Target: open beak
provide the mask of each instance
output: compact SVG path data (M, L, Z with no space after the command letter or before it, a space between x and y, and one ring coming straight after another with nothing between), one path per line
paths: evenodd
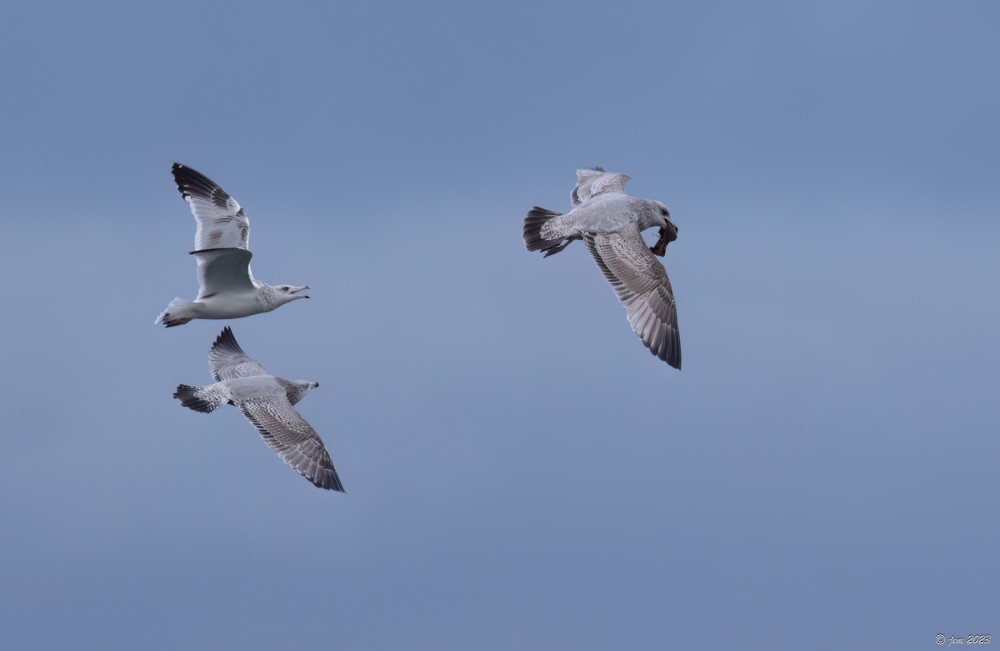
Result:
M289 290L291 294L296 294L299 292L310 289L310 286L296 286L298 287L293 287ZM311 297L307 295L302 295L297 298L305 298L307 299Z

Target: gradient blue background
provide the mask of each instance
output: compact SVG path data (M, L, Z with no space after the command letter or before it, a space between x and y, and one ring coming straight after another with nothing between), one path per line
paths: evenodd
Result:
M1000 245L1000 4L983 0L916 2L601 3L586 1L493 3L41 2L8 4L0 25L3 319L3 453L0 457L0 643L7 649L651 649L686 648L931 649L936 635L1000 634L998 360ZM251 217L255 275L268 282L311 284L313 299L230 324L244 348L277 375L322 383L298 408L324 437L349 493L317 491L282 464L234 408L202 416L170 399L177 383L208 383L207 349L226 322L199 321L166 332L152 321L173 296L194 297L193 222L168 173L175 160L204 172L236 197ZM681 232L665 261L676 292L684 353L681 373L652 358L632 333L612 292L580 244L544 261L521 243L522 216L534 204L566 211L576 168L595 165L631 174L630 193L667 203Z

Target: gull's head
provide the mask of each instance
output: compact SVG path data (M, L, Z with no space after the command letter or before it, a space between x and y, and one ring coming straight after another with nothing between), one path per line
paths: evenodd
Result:
M300 392L303 395L312 389L319 387L319 382L310 381L294 381L293 383Z
M301 381L296 383L300 389L300 397L303 396L311 390L319 386L319 382L309 381Z
M319 386L319 382L305 381L288 381L279 379L285 388L287 397L292 405L297 404L310 390Z
M659 220L662 220L662 227L673 233L670 241L676 240L677 231L678 229L671 219L670 214L666 206L660 202L656 201L650 201L655 206Z
M278 285L277 286L273 286L278 298L283 304L298 299L306 299L311 298L307 295L298 293L311 288L307 286Z

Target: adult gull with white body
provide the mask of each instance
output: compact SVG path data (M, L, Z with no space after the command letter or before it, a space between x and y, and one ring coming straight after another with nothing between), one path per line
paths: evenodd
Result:
M190 207L197 224L194 250L190 253L196 258L200 293L193 302L176 297L157 318L154 323L171 327L185 324L194 319L222 319L237 318L270 311L288 302L309 297L299 293L309 286L280 285L272 286L254 279L250 267L251 253L248 246L249 222L242 206L218 185L200 173L182 164L174 163L172 171L177 187Z

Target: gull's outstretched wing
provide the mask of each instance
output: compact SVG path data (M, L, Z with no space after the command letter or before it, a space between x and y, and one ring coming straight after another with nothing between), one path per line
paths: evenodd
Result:
M235 338L230 327L226 326L216 340L209 353L209 362L212 374L216 382L238 378L270 375L260 363L248 357L240 347Z
M610 192L624 193L624 187L630 178L627 174L620 173L606 172L599 167L577 170L577 183L571 194L571 202L574 207L589 200L597 195Z
M197 223L194 251L200 251L208 249L231 248L248 249L249 225L248 219L238 202L215 183L197 171L178 163L173 163L172 171L176 184L184 199L189 205Z
M270 396L243 401L239 405L245 416L258 430L267 444L294 470L318 487L344 492L344 488L333 466L331 458L317 433L298 413L284 397Z
M585 244L626 309L628 321L636 333L651 352L674 368L681 369L681 350L675 303L669 279L663 266L655 257L643 239L636 224L630 224L618 231L607 233L587 233L584 237Z

